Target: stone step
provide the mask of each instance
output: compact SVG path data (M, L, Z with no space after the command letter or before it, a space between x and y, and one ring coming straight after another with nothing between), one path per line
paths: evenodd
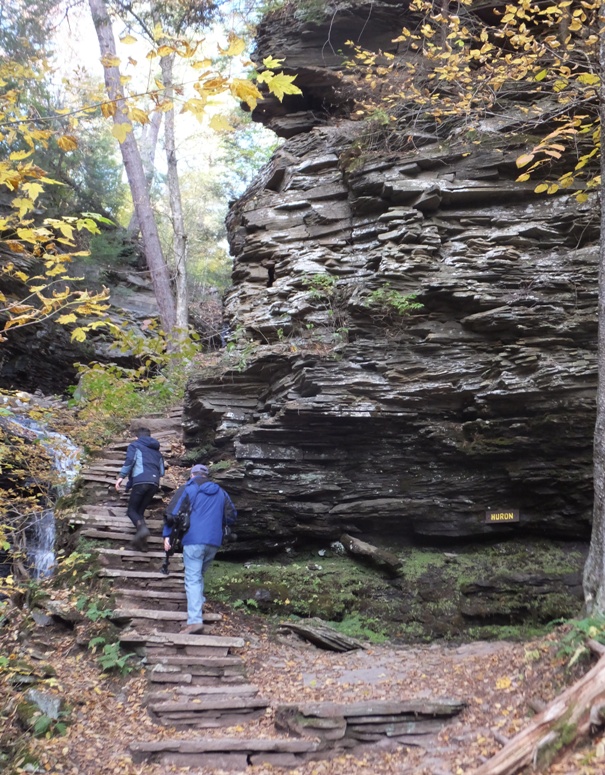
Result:
M146 552L140 552L132 550L134 553L127 556L120 556L119 549L117 555L108 555L103 552L99 553L99 562L108 570L114 569L118 570L121 569L142 572L146 570L150 572L155 571L160 571L165 558L165 553L152 551ZM169 569L171 573L181 573L183 569L183 564L182 557L179 555L170 558L170 562Z
M179 592L173 591L162 591L142 590L123 588L117 588L113 590L114 596L118 598L124 597L131 598L152 599L156 603L160 600L180 602L186 602L186 595L184 591Z
M179 655L188 657L207 656L226 657L230 649L244 648L244 639L204 634L163 633L155 632L148 633L129 630L120 634L120 642L125 646L136 649L145 648L148 659L159 656L175 656Z
M119 517L123 516L126 517L126 507L119 504L109 504L101 505L87 504L78 510L78 514L84 514L94 516L114 516Z
M100 570L98 575L103 578L107 578L120 579L121 583L127 586L131 584L137 587L142 587L148 589L158 588L165 591L168 590L183 589L184 581L184 574L180 572L171 572L168 576L158 571L149 570L145 571L125 570L113 568L104 568Z
M219 697L248 696L257 696L259 689L256 685L242 683L241 684L218 686L192 686L188 685L172 686L161 691L156 691L148 694L146 698L147 704L155 704L169 702L179 702L188 701L194 698Z
M151 718L162 724L179 728L216 728L246 724L250 721L263 715L269 704L267 700L256 697L232 697L221 695L214 697L196 698L195 700L173 701L151 703L146 707Z
M104 568L99 571L99 576L110 578L132 579L166 581L173 580L178 578L183 579L183 574L176 573L172 574L168 577L161 572L125 570L114 568Z
M147 653L147 661L149 668L147 673L150 683L162 685L172 684L198 686L203 685L221 686L225 684L240 684L245 682L245 665L242 658L238 656L159 656Z
M113 594L120 608L138 608L153 604L156 611L186 612L187 604L185 592L176 590L164 591L156 589L139 590L135 588L129 589L127 588L113 589Z
M105 475L92 473L88 474L85 472L81 472L80 478L86 482L96 482L113 486L115 483L115 477L109 477Z
M126 517L88 517L84 515L82 516L73 518L72 523L80 525L87 529L106 530L114 532L120 532L129 537L136 531L131 520ZM146 517L146 523L150 530L160 538L163 526L163 520L150 516Z
M153 610L147 609L121 608L113 611L112 620L146 619L157 622L163 621L180 622L186 621L187 617L186 612L174 611L165 611L154 609ZM204 623L214 623L222 621L222 614L208 612L204 614Z
M148 742L132 742L129 747L133 762L137 764L160 764L165 767L181 767L204 768L209 771L230 770L244 771L249 766L270 765L276 767L293 767L300 766L314 758L326 758L320 751L320 745L317 741L299 739L217 738L204 737L199 739L171 739L155 740Z
M84 537L94 539L119 542L125 545L131 542L135 533L134 529L128 533L122 532L111 532L110 530L88 529L83 529L81 535ZM161 547L163 544L163 537L150 535L147 540L148 545L155 547Z

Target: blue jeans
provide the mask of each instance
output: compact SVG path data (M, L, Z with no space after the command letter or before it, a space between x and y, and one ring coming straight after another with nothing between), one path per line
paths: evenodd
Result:
M220 547L206 544L200 545L183 545L183 557L185 572L185 588L187 599L187 611L188 617L187 624L203 624L202 610L205 600L204 593L204 574Z

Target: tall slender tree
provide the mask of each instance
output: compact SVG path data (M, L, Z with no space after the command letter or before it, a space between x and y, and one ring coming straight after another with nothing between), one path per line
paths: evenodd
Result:
M120 149L141 233L144 251L158 305L162 325L167 332L172 332L176 325L176 307L171 287L170 276L161 245L154 215L151 204L149 190L141 157L129 115L129 109L124 96L114 36L110 17L104 0L88 0L99 43L104 71L105 82L110 102L106 104L114 122L113 134L120 142Z

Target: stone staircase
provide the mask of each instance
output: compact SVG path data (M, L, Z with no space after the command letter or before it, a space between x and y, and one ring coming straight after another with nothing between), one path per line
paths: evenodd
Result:
M187 619L182 557L171 557L169 576L160 571L164 558L161 535L161 497L148 510L151 534L146 553L131 549L134 528L126 514L126 495L113 489L128 444L120 442L110 446L82 472L85 504L72 519L72 525L86 538L94 540L101 568L99 573L111 586L115 604L112 619L121 629L120 640L123 647L145 658L149 686L146 701L148 714L160 725L189 731L189 737L131 742L130 751L135 763L159 763L166 767L202 767L237 770L259 764L292 768L363 742L399 734L419 733L418 725L409 723L419 715L416 709L400 718L393 707L376 703L364 710L363 721L377 724L369 738L366 726L362 735L358 729L360 718L352 725L332 703L307 709L290 706L272 708L273 714L289 736L260 738L245 735L250 722L266 714L270 702L260 696L259 688L248 680L242 654L245 644L243 638L220 635L222 615L204 610L204 634L185 634L180 631ZM181 438L179 417L176 413L151 433L165 446ZM195 731L238 727L239 737L195 736ZM179 482L163 485L168 494ZM302 731L316 739L298 739ZM346 729L356 731L357 737L347 736ZM429 725L432 732L443 721Z
M148 511L147 523L151 531L146 553L131 548L135 530L126 513L127 495L116 492L113 487L124 459L127 442L118 442L109 447L82 472L86 502L70 522L83 537L94 540L100 566L99 575L110 582L115 603L112 621L122 628L120 642L124 648L145 657L149 689L146 700L148 713L160 725L189 730L241 726L265 714L269 702L259 696L259 688L248 682L241 652L245 645L243 638L222 636L218 633L222 616L209 610L204 612L205 632L198 636L179 632L187 620L182 557L171 557L169 576L160 571L165 556L162 547L161 498L157 498ZM219 766L231 769L262 762L302 763L304 755L318 749L317 743L287 739L227 739L166 741L159 748L156 743L136 742L130 745L134 761L160 761L165 764ZM162 446L175 440L177 413L164 430L150 429ZM164 489L169 490L176 486L175 482Z

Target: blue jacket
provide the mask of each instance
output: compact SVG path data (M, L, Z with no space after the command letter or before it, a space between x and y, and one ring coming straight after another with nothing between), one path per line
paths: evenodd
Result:
M128 476L132 486L140 484L155 484L159 486L160 479L164 474L164 464L163 457L160 451L160 443L151 436L142 436L128 446L126 458L119 475L122 479Z
M192 504L190 519L190 528L182 540L183 545L195 545L206 544L214 546L221 546L223 539L223 528L225 524L230 525L234 523L237 515L236 510L228 494L217 484L204 477L194 477L187 482L180 496L169 512L172 516L176 515L184 498L188 495ZM165 524L163 530L163 537L169 537L172 529Z

